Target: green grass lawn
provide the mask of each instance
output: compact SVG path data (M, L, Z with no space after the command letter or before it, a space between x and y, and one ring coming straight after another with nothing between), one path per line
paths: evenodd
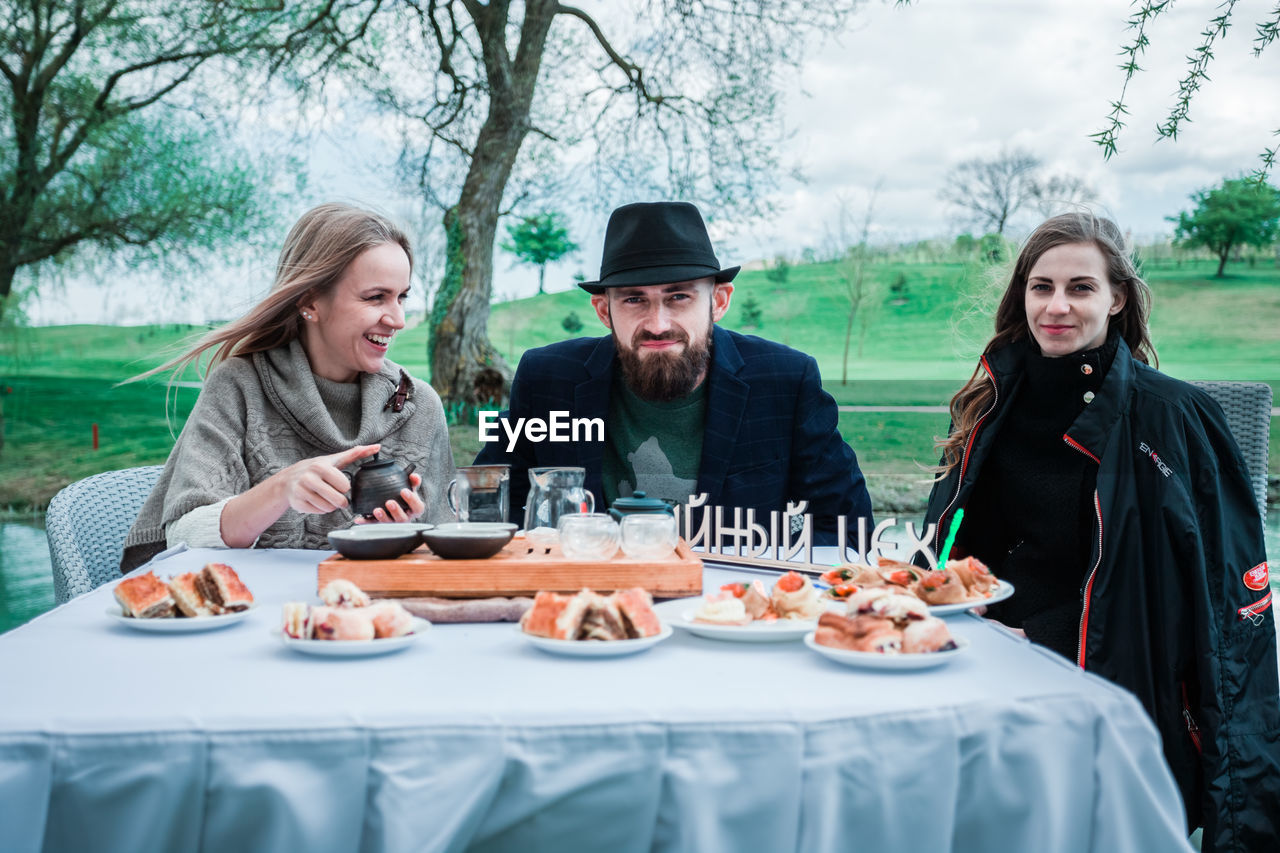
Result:
M175 437L196 399L196 389L178 388L170 392L168 420L165 413L165 387L153 382L114 387L114 382L97 379L23 376L5 380L7 392L3 398L5 421L5 444L0 462L0 505L41 506L67 482L104 470L160 462L166 458ZM93 424L98 424L99 450L92 449Z
M105 469L163 462L196 396L191 388L170 391L166 416L166 387L161 380L115 387L116 382L160 363L205 328L167 325L135 327L75 326L10 329L0 331L0 403L3 407L5 444L0 457L0 506L42 506L64 484ZM868 310L865 331L856 323L846 371L843 355L847 308L836 268L829 264L793 267L785 287L752 270L740 274L725 327L778 340L812 354L819 361L826 387L839 403L850 405L944 405L970 372L990 330L991 275L979 265L878 263L869 272L882 287ZM1178 378L1269 381L1280 399L1280 270L1270 267L1232 269L1225 280L1212 279L1214 264L1207 261L1145 270L1156 297L1152 325L1162 369ZM888 509L916 505L929 488L926 467L937 462L932 440L948 426L945 413L843 413L839 425L867 473L877 507ZM577 289L494 305L490 321L491 340L513 365L526 349L571 337L560 322L573 311L585 326L580 334L604 334L585 294ZM390 356L418 375L427 376L427 330L420 325L397 336ZM456 461L469 462L479 445L474 426L459 426L450 432ZM758 329L742 326L742 309L749 297L761 305L764 320ZM886 287L900 275L907 279L907 301L895 305ZM1272 429L1270 472L1280 474L1280 436ZM91 450L92 424L99 424L100 449Z

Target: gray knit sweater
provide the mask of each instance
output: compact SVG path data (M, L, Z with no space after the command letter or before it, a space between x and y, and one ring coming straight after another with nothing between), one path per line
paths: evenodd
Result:
M164 526L194 509L240 494L299 460L340 452L358 444L382 443L379 459L393 458L405 466L412 461L423 480L420 490L426 509L422 520L435 523L454 520L445 499L445 490L455 473L442 404L432 387L414 378L412 394L399 413L386 406L399 381L400 367L387 360L378 374L361 374L359 426L355 442L345 438L321 398L302 344L296 340L270 351L229 359L211 372L157 482L126 539L121 568L126 571L144 563L165 546ZM326 532L350 525L353 516L348 506L324 515L298 513L290 508L260 536L256 547L329 549Z

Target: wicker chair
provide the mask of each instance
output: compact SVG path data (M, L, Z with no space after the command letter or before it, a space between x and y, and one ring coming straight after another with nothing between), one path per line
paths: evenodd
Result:
M1231 431L1244 457L1261 516L1265 524L1267 510L1267 488L1269 437L1271 425L1272 391L1269 385L1262 383L1216 381L1197 381L1191 383L1209 393L1224 411Z
M46 528L51 558L56 602L61 604L119 576L119 564L126 535L162 470L162 466L149 466L103 472L75 482L58 492L50 502L46 517Z

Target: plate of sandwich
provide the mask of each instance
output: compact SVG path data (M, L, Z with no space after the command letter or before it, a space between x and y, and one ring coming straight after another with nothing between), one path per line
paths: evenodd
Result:
M546 591L537 592L533 605L523 616L517 630L534 647L549 653L573 657L608 658L623 656L645 651L670 637L674 630L661 622L655 612L650 594L642 588L620 589L607 596L585 588L576 594L562 594Z
M663 625L658 634L637 638L600 640L558 639L538 636L521 631L522 636L535 647L543 651L569 657L620 657L644 651L665 640L673 634L671 626Z
M141 631L156 633L190 633L224 628L243 621L256 606L252 594L231 567L220 563L209 563L198 572L189 572L173 576L165 581L150 572L123 580L113 589L117 605L106 609L107 615L119 624Z

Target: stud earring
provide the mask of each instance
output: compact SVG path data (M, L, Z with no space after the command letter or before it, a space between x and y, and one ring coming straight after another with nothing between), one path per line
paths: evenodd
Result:
M309 313L304 311L302 312L301 313L302 317L307 320L311 320L313 316Z

